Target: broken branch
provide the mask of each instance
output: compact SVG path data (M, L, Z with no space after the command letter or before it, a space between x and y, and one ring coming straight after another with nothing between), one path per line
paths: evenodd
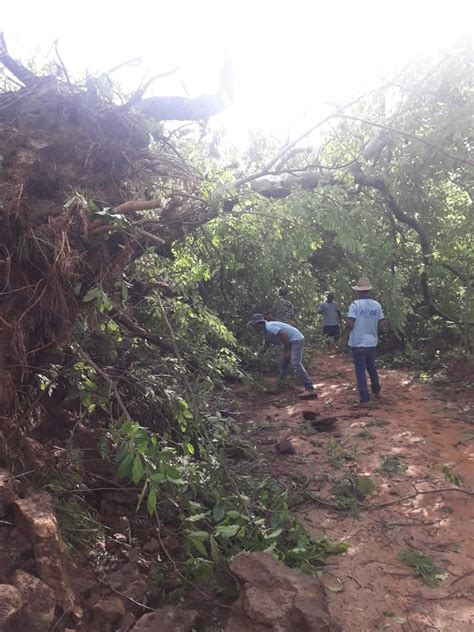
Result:
M154 199L152 200L133 200L125 202L116 207L111 210L112 213L117 214L125 214L137 211L150 210L156 209L162 207L162 200Z
M40 78L9 55L3 32L0 32L0 62L18 79L27 87L31 87L37 84Z

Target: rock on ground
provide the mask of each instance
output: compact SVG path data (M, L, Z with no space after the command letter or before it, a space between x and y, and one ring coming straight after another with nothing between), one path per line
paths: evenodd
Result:
M17 570L14 574L13 579L13 584L21 594L24 604L21 614L22 628L31 632L48 632L53 622L55 614L56 601L55 592L40 579L21 570Z
M99 625L104 627L108 624L114 623L125 615L126 611L123 601L119 597L111 595L113 596L108 596L101 599L93 606L94 621Z
M318 579L300 573L285 566L266 553L241 553L230 563L230 569L243 583L241 594L232 609L226 632L298 632L337 632L341 629L331 618L328 608L326 594L322 585Z
M177 606L170 605L159 609L140 617L130 632L191 632L192 628L199 622L199 613L195 610L185 610Z
M13 504L15 511L17 527L28 536L33 547L37 572L40 578L55 591L58 604L62 607L65 612L71 612L74 608L75 600L66 568L66 548L59 532L57 521L54 513L51 496L43 491L32 493L25 498L16 500Z
M5 632L10 629L10 625L13 623L22 607L23 603L22 597L18 589L11 585L7 584L0 584L0 632Z
M276 451L280 454L295 454L296 452L295 448L290 439L286 438L282 438L276 443L275 447Z

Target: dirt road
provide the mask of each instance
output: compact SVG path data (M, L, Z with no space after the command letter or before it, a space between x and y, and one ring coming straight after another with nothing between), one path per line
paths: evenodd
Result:
M322 578L328 590L332 614L340 623L344 632L369 632L384 630L467 632L474 629L474 494L465 492L474 491L474 400L465 385L456 392L446 383L438 388L417 382L404 371L381 370L383 397L375 407L357 409L352 365L347 355L315 357L312 374L320 396L317 400L302 402L297 400L293 385L279 395L248 393L243 394L248 415L248 425L262 458L262 469L286 480L295 475L307 476L309 493L332 504L338 502L333 493L334 482L351 476L369 475L375 485L375 491L365 504L375 505L393 503L386 507L360 511L358 516L323 506L316 501L304 504L300 511L300 517L310 533L318 538L324 535L348 542L349 552L331 558ZM420 551L434 562L439 570L432 579L436 586L428 587L399 556L414 549ZM336 421L329 431L319 433L303 415L317 419L335 417ZM279 455L273 444L283 437L289 438L296 449L296 454ZM457 474L463 479L453 481Z

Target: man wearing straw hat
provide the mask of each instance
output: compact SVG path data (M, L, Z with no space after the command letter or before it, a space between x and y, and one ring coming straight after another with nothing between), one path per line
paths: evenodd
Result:
M379 329L384 324L384 315L381 305L371 298L372 287L368 278L361 277L356 286L351 287L358 293L358 299L352 302L349 308L347 322L347 326L351 331L349 341L352 353L360 399L360 403L364 404L370 401L366 374L366 370L370 376L372 394L378 399L381 389L375 362L375 358Z

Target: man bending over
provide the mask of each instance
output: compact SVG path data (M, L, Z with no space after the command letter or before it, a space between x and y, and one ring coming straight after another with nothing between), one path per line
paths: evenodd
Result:
M262 314L257 313L253 315L248 324L254 327L256 331L262 335L269 344L279 346L283 346L283 356L279 368L279 381L281 382L287 375L291 366L304 385L305 390L299 396L303 398L317 397L313 384L306 371L302 363L302 357L304 345L304 336L298 329L286 323L278 321L265 321Z

